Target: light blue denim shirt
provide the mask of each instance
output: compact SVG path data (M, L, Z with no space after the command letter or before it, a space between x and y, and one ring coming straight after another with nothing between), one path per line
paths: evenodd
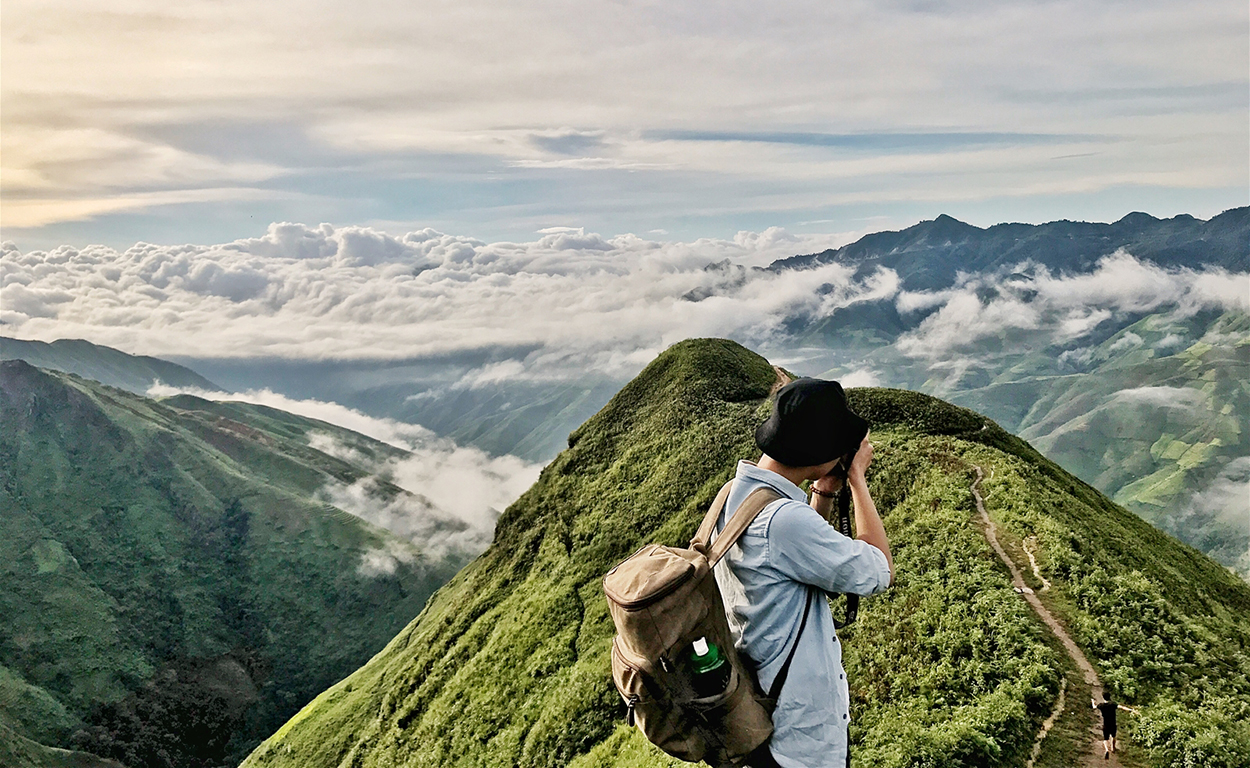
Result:
M850 698L841 659L841 648L823 592L868 595L884 590L891 582L886 556L874 546L842 535L807 504L804 492L786 478L741 460L716 532L753 490L767 484L784 497L768 505L713 570L723 598L737 649L755 663L762 688L769 690L798 635L806 598L814 602L773 716L774 730L769 749L782 768L845 768Z

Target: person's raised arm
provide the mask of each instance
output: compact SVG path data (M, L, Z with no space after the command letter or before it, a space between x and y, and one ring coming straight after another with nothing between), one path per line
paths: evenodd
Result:
M856 538L874 546L885 555L893 583L895 572L887 535L868 488L865 477L873 456L873 448L866 435L857 451L847 472L847 481L851 491L855 518ZM839 489L840 480L830 475L813 481L813 488L823 493L813 495L813 506L822 517L829 519L831 514L832 496Z

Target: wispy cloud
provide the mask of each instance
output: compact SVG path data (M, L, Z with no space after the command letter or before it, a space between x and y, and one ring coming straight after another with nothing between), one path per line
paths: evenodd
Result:
M1148 386L1122 390L1115 393L1113 399L1127 402L1140 403L1156 407L1184 409L1190 410L1199 408L1207 401L1201 390L1185 387L1160 386Z
M232 210L229 203L265 195L309 194L301 203L336 221L387 220L419 194L427 201L453 196L456 210L480 212L471 231L507 215L531 225L526 206L583 220L598 205L616 213L612 231L642 230L680 220L674 212L794 211L794 221L829 218L833 206L879 201L985 201L1015 195L1110 195L1125 184L1171 191L1174 200L1195 189L1240 190L1246 169L1246 6L1242 2L1161 0L1133 4L848 2L821 5L783 0L762 8L735 1L711 14L701 2L543 4L472 0L449 4L335 6L287 0L158 6L143 0L10 0L5 3L3 173L5 225L23 228L178 204L246 223L253 210ZM363 196L345 191L348 176L358 177ZM431 203L414 207L429 222Z
M320 499L409 541L412 546L391 545L365 554L359 570L368 576L394 572L396 565L421 555L435 560L453 552L472 557L489 545L498 515L537 479L541 466L510 455L493 456L473 447L461 446L418 425L372 417L334 402L294 399L266 390L228 393L179 388L158 384L148 391L149 396L162 397L185 392L211 400L255 403L329 423L404 449L406 455L381 461L371 459L332 435L315 431L306 435L311 447L344 459L371 473L350 485L331 480L317 493Z
M1218 476L1184 501L1174 515L1166 518L1164 522L1168 529L1190 541L1209 534L1215 539L1207 543L1215 545L1234 562L1233 568L1245 578L1250 579L1250 457L1238 457L1228 462L1221 470Z
M1110 141L1114 137L1077 134L1052 134L992 132L888 132L866 133L770 132L671 130L643 132L643 138L658 141L713 142L739 142L837 148L851 150L892 152L901 151L941 151L950 149L985 146L1016 146L1046 144L1066 144Z
M1064 344L1083 338L1105 322L1137 313L1171 311L1183 317L1205 308L1250 312L1250 275L1229 273L1223 270L1167 269L1138 259L1123 251L1102 258L1090 273L1056 275L1041 267L1024 265L1013 275L968 275L960 286L935 292L901 292L896 301L900 313L931 310L917 328L901 337L897 347L906 355L931 361L935 366L950 365L966 367L989 348L1010 349L1031 344ZM1143 341L1134 334L1118 341L1115 350ZM987 344L987 340L999 340L998 344Z

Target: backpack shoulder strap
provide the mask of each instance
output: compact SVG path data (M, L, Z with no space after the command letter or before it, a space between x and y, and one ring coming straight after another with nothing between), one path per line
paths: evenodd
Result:
M714 567L717 563L737 541L749 526L768 504L783 497L777 490L765 486L755 489L738 507L706 554L710 566Z
M787 679L799 643L807 623L810 612L812 599L812 591L809 587L806 591L806 603L801 623L786 659L778 673L767 695L774 701L778 699Z
M705 516L690 544L691 549L695 549L706 556L709 548L710 539L729 495L733 483L732 479L722 486L709 510Z

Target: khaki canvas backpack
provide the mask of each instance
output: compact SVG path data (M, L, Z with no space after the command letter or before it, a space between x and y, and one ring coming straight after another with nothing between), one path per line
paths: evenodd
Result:
M614 683L627 706L627 722L638 727L649 740L670 755L691 762L702 760L717 768L737 766L772 735L771 713L798 644L796 640L768 695L762 692L754 673L735 650L713 568L765 507L782 496L770 487L757 489L739 506L713 545L709 543L733 481L722 488L687 549L649 544L609 571L604 580L604 589L617 632L612 645L611 662ZM702 697L696 694L691 659L692 645L702 637L716 645L726 657L730 667L727 686L720 693ZM810 593L799 634L805 626L812 601Z

